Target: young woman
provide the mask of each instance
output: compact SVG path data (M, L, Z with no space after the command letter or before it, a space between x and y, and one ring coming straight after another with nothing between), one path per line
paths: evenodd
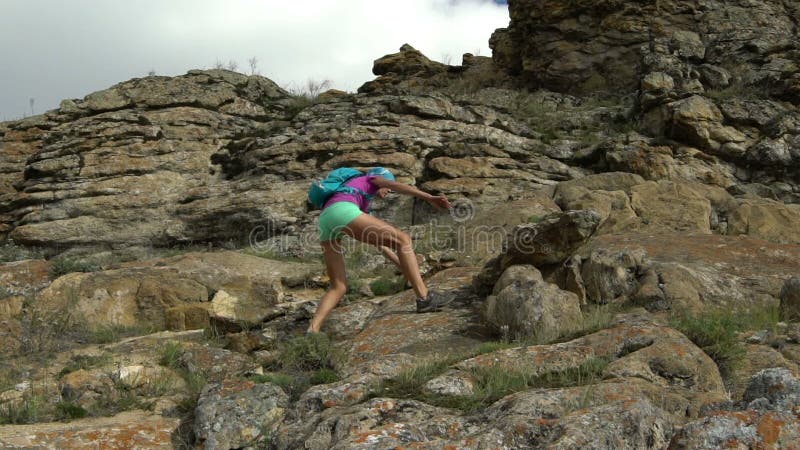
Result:
M428 290L422 279L410 236L388 223L368 214L372 197L383 198L392 191L416 197L426 201L438 209L452 207L446 196L434 196L409 185L397 182L391 172L383 168L373 168L364 175L350 180L344 185L354 189L349 192L338 192L326 201L319 219L320 240L330 284L329 289L322 298L308 328L308 332L319 332L323 323L331 311L345 294L347 289L346 272L341 237L345 234L359 241L379 247L386 257L398 265L417 296L416 309L419 313L436 311L440 307L446 304L450 301L437 292Z

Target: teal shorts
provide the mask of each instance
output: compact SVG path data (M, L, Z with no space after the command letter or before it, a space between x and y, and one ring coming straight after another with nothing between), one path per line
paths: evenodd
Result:
M356 204L346 201L340 201L326 208L319 217L319 234L320 242L322 242L341 239L342 233L342 229L363 213Z

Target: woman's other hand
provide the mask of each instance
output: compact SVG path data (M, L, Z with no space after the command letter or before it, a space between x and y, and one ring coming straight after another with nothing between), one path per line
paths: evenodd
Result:
M441 209L451 209L452 206L448 199L443 195L439 196L435 196L431 195L426 201L436 208Z

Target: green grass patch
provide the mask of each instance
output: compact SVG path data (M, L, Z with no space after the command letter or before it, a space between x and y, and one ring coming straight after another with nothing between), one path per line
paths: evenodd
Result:
M762 307L744 310L730 309L719 309L707 311L696 314L685 312L675 314L670 320L670 325L681 332L711 357L718 366L724 379L729 380L733 370L740 365L745 354L745 348L737 334L744 331L768 329L774 331L779 321L779 308L776 304Z
M270 383L275 384L282 387L287 387L294 383L294 377L290 375L283 373L267 373L269 374L254 375L249 378L256 383Z
M181 343L176 341L168 341L160 351L159 364L161 366L175 369L179 367L179 360L183 353L183 347Z
M327 384L333 383L339 381L340 379L339 375L333 370L328 368L322 368L312 373L309 379L309 381L312 385Z
M476 349L475 353L476 355L490 353L495 351L508 349L522 346L525 344L511 342L501 341L491 341L489 342L485 342L479 345Z
M50 276L52 280L66 274L76 272L93 272L101 269L96 264L78 259L75 259L63 257L64 258L55 258L51 260Z
M401 277L382 276L378 279L371 282L369 286L374 295L379 296L391 295L403 291L405 287L405 279Z
M328 337L323 333L313 333L308 335L298 337L288 340L280 349L277 360L282 369L290 371L313 371L325 368L332 369L340 362L343 356L334 346Z
M178 401L177 406L178 411L187 414L193 413L199 399L200 394L203 388L207 384L207 380L203 374L190 372L184 368L177 369L177 371L186 384L187 391L186 396L183 397Z
M343 354L335 348L329 338L324 333L315 333L293 338L283 343L277 350L275 361L271 368L275 372L249 377L256 382L268 382L281 386L294 402L312 385L333 383L340 380L335 368L342 360Z
M418 398L423 395L422 390L423 385L429 380L442 374L451 366L457 362L466 359L461 356L454 356L426 361L411 368L402 371L398 376L383 383L381 395L399 398Z
M436 406L457 409L466 413L473 413L486 407L498 400L513 393L535 388L561 388L586 385L596 383L611 360L607 358L593 358L574 368L535 375L532 369L523 365L516 366L496 365L474 367L467 370L466 374L473 380L474 394L467 396L455 396L435 394L425 391L424 387L427 382L445 372L454 363L465 359L461 356L428 361L404 371L396 377L385 381L374 395L396 398L411 398ZM487 346L482 350L490 350Z
M617 314L624 312L627 306L622 306L607 304L605 305L585 305L582 310L581 320L569 328L561 330L552 330L535 327L524 335L506 336L503 342L508 342L509 347L551 344L570 341L596 332L609 327L613 325ZM492 345L500 345L496 343Z

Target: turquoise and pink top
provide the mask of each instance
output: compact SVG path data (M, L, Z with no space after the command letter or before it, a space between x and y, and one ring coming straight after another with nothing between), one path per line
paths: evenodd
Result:
M370 209L371 198L368 198L356 193L336 192L323 206L323 210L333 204L340 202L350 202L356 204L362 212L369 213ZM343 184L346 186L355 188L371 196L375 196L380 188L371 182L378 176L373 175L365 175L356 177Z

